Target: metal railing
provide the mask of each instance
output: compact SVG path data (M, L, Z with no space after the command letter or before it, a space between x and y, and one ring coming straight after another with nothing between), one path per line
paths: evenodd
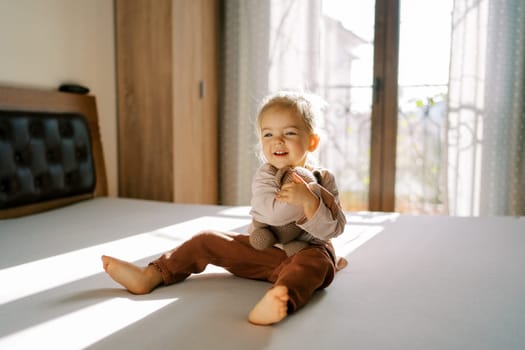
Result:
M399 86L398 125L396 171L396 211L410 213L442 214L444 210L443 154L445 148L446 106L447 85ZM318 156L319 163L334 171L337 180L342 204L346 210L367 210L368 200L370 164L370 146L372 86L337 85L323 87L322 93L329 104L322 127L322 140Z

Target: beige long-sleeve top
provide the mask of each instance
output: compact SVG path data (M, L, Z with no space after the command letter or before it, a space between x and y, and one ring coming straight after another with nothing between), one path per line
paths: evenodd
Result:
M281 226L295 221L297 225L305 231L299 239L308 242L314 242L316 239L326 241L339 235L343 232L346 222L346 218L338 200L338 191L334 177L332 173L326 169L310 169L318 171L321 175L321 184L313 183L307 184L313 193L317 195L320 200L320 204L314 215L309 219L306 218L302 208L297 206L277 201L275 198L276 192L280 189L275 176L277 169L269 164L265 163L259 167L254 176L252 186L251 214L254 219L260 222L273 226Z

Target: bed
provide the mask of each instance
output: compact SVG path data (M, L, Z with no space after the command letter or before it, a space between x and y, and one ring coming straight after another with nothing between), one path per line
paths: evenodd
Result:
M374 212L348 212L346 232L333 242L338 253L349 261L329 288L316 294L306 307L277 325L269 327L255 326L247 322L247 313L269 287L268 283L237 278L214 266L178 285L159 288L149 295L136 296L126 292L103 272L99 256L106 254L144 264L201 230L212 228L227 231L245 232L250 219L248 207L192 205L108 197L94 96L0 86L0 156L4 159L0 177L0 349L27 349L36 347L50 349L325 349L525 349L525 217L464 218L440 216L415 216ZM19 171L20 159L12 161L18 152L10 137L14 118L25 118L27 126L36 119L49 117L59 120L70 118L89 130L82 141L72 141L77 168L33 171L32 183L14 179L12 173ZM43 154L53 161L53 157L37 148L30 152L31 159ZM28 134L41 135L42 127L37 124ZM89 148L90 156L78 151L78 144ZM67 173L74 174L67 187ZM88 169L84 175L78 175L81 168ZM73 159L65 155L67 144L61 158Z

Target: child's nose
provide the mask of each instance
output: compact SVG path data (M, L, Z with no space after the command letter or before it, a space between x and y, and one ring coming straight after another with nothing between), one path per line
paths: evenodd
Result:
M284 138L280 136L276 136L274 139L275 144L284 144Z

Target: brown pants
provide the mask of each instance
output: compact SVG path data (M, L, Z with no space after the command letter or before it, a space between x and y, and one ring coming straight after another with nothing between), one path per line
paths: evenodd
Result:
M282 285L288 288L290 300L288 304L289 313L293 312L305 305L315 291L327 287L333 280L335 273L334 260L330 251L331 246L313 245L308 247L289 257L280 249L274 247L261 251L255 249L251 246L247 235L207 231L198 234L151 263L157 267L161 273L165 284L177 283L182 281L192 274L202 272L208 264L219 266L239 277L252 279L269 281L275 285Z

